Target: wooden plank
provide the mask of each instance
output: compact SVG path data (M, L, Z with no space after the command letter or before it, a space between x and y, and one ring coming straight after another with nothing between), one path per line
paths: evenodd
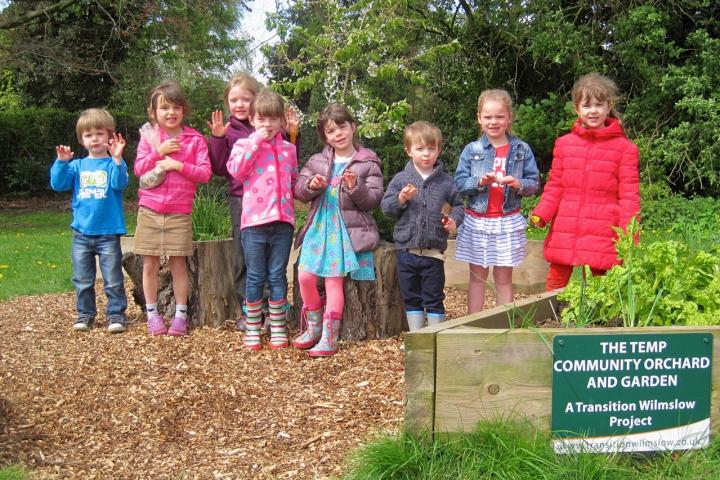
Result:
M405 427L407 431L419 436L431 436L434 430L435 406L435 364L436 332L417 332L406 333L404 338L405 352Z
M710 333L714 336L713 353L711 414L711 424L715 433L720 432L720 327L678 327L579 329L543 329L537 330L519 329L507 330L468 328L459 327L438 332L436 342L435 418L434 433L448 433L473 430L478 421L518 416L527 418L545 428L549 429L551 412L552 340L557 335L589 334Z

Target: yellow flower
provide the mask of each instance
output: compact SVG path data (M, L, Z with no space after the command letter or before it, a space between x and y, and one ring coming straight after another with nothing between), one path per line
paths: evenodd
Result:
M0 269L8 269L9 267L8 265L0 264Z

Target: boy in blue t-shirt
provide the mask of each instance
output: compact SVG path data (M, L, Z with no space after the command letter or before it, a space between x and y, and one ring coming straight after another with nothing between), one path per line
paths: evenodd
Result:
M87 331L94 325L96 312L95 288L96 268L95 256L98 255L107 301L106 316L109 331L113 333L124 332L126 328L125 312L127 305L121 261L120 236L126 233L122 194L129 181L127 166L122 157L126 142L121 135L115 133L115 120L105 109L87 109L80 115L76 127L78 141L88 150L88 157L72 160L73 154L69 146L63 145L56 146L57 157L50 171L50 184L54 191L72 191L72 254L73 276L72 281L76 291L78 317L73 327L77 331Z

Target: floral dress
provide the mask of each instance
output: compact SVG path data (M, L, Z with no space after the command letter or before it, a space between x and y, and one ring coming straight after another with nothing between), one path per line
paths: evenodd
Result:
M322 277L341 277L349 274L353 280L375 280L373 251L356 253L353 249L349 235L341 215L339 200L339 193L342 175L348 163L333 163L332 177L327 188L324 193L320 205L304 238L299 261L299 270L306 271Z

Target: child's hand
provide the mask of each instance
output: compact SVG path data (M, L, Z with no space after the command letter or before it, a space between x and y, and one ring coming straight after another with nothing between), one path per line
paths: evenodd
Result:
M516 178L508 175L509 176L503 176L500 178L498 178L498 182L503 185L506 185L515 190L520 190L522 186L522 182Z
M544 223L540 217L536 215L531 215L530 218L530 223L535 227L540 228L544 227Z
M444 216L442 221L444 229L449 233L449 232L454 231L457 227L455 220L453 218L448 216Z
M286 112L286 116L287 128L289 133L297 132L299 127L299 116L297 110L292 106L288 106Z
M122 161L122 155L127 142L120 134L113 133L112 137L109 142L108 149L114 162L119 165Z
M181 145L180 141L178 137L169 139L164 142L158 146L157 150L160 155L164 156L181 150Z
M399 192L398 196L398 200L401 205L403 205L413 198L417 195L417 187L412 184L408 184Z
M346 189L352 190L354 189L357 183L357 177L353 172L346 170L345 170L342 175L342 180L345 185Z
M479 184L480 187L490 185L496 181L497 180L496 175L494 171L489 171L491 172L486 172L481 178Z
M165 171L173 171L171 170L180 171L183 167L183 163L179 161L169 158L165 158L157 162L155 166L159 166Z
M63 145L56 146L56 151L57 159L61 161L70 161L73 157L74 154L69 146Z
M315 174L311 180L308 186L311 190L324 190L327 186L327 182L326 178L321 175Z
M225 137L226 131L230 124L230 122L224 123L224 119L223 114L221 110L217 110L212 112L211 117L211 122L207 122L208 126L211 130L212 135L216 137Z
M272 129L263 126L255 129L256 133L264 139L270 142L273 138L273 133L274 133Z

